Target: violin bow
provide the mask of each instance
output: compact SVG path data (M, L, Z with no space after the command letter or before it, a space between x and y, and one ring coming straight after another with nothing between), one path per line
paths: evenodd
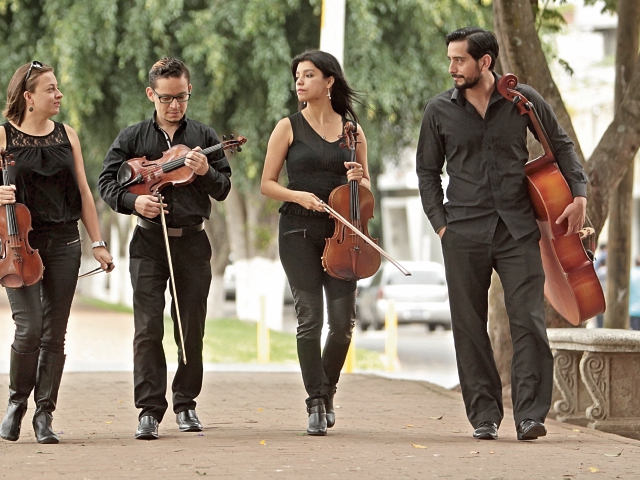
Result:
M325 211L337 219L356 234L362 238L362 239L376 250L406 276L411 276L411 272L402 266L374 242L371 240L358 229L354 226L334 209L325 203L321 201Z
M185 366L187 363L183 331L177 292L175 279L173 269L168 235L166 222L163 205L163 200L160 192L156 192L156 194L160 203L161 219L165 243L170 274L171 283L173 291L173 301L175 302L175 306L177 317L182 350L182 359Z

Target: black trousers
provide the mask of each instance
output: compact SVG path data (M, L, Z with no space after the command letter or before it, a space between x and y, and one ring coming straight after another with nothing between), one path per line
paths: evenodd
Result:
M6 288L7 293L16 327L13 348L16 352L26 354L40 349L53 353L64 354L65 337L71 307L76 287L81 258L81 246L77 223L73 223L53 230L31 233L29 241L30 246L38 250L44 266L43 279L34 285L17 289Z
M516 425L528 418L543 422L550 408L553 377L553 360L546 333L543 302L544 276L539 247L539 230L519 240L514 239L500 219L491 244L474 242L448 229L444 233L442 244L451 307L452 325L460 383L468 419L474 427L485 421L492 421L499 425L503 417L502 386L495 362L487 329L488 317L488 293L493 268L499 274L503 287L513 346L513 356L511 377L513 409Z
M134 395L136 407L141 409L140 416L150 415L161 422L168 407L166 398L167 380L167 365L163 348L165 293L170 278L170 274L162 232L136 227L130 246L130 271L133 290L133 300L135 329L133 345L134 355ZM174 325L174 336L178 349L178 366L172 385L174 413L196 408L195 399L201 391L203 375L203 362L202 355L207 299L211 281L211 246L204 230L190 237L170 237L169 242L184 336L187 364L182 363L182 352L174 298L171 307L171 315ZM170 289L172 299L174 290Z
M314 398L326 398L328 394L334 392L348 351L355 322L355 297L356 281L347 281L334 278L324 271L321 260L325 244L325 238L334 235L334 221L326 218L311 218L292 215L282 215L280 219L279 232L279 250L281 261L291 287L298 321L297 336L297 349L304 384L308 395L307 404ZM324 318L324 294L326 294L329 329L329 334L323 351L321 351L321 337Z

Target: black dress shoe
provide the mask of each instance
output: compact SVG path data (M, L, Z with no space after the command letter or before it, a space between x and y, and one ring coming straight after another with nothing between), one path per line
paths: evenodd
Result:
M517 431L517 440L534 440L540 437L546 436L547 431L545 426L542 422L538 422L531 419L525 419L518 424Z
M320 398L316 398L311 400L307 409L309 415L308 422L307 434L315 436L323 436L327 434L327 425L325 403L324 399Z
M176 414L176 423L178 424L180 432L198 432L203 430L203 427L196 414L195 410L186 410Z
M496 423L490 422L481 422L475 429L473 433L473 437L477 439L494 440L498 438L498 427Z
M158 421L152 416L147 415L140 418L138 427L135 433L135 438L145 440L151 440L159 438L158 429Z

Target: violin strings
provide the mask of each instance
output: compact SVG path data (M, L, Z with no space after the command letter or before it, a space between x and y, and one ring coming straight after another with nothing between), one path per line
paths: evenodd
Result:
M143 172L143 177L147 179L160 170L161 170L165 173L180 167L183 166L186 159L186 157L180 157L169 161L164 164L146 168ZM214 146L208 148L201 151L205 155L221 148L222 148L223 144L221 143Z

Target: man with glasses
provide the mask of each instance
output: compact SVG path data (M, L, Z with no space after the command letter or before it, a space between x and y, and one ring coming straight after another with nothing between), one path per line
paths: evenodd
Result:
M160 209L164 209L180 316L176 315L176 298L172 300L171 311L179 359L183 358L178 323L180 319L187 363L180 361L172 384L173 407L180 432L190 432L203 430L195 411L196 399L201 390L203 374L202 352L207 300L211 279L210 261L211 246L203 227L203 220L210 216L210 197L218 201L224 200L230 191L231 170L222 150L205 156L199 150L220 143L217 133L210 127L185 116L192 89L189 70L183 62L170 58L163 58L154 64L149 73L149 85L146 89L147 98L156 106L153 117L122 130L108 151L98 183L100 195L115 212L137 215L137 226L130 244L130 273L132 282L135 332L134 339L134 394L136 407L141 409L135 437L139 439L158 439L158 427L168 407L166 392L167 367L162 343L165 294L170 275ZM145 157L149 160L157 160L172 146L179 143L193 149L186 156L185 165L195 173L195 181L183 186L168 186L162 189L163 204L155 195L135 195L118 183L118 172L123 163L132 158Z

